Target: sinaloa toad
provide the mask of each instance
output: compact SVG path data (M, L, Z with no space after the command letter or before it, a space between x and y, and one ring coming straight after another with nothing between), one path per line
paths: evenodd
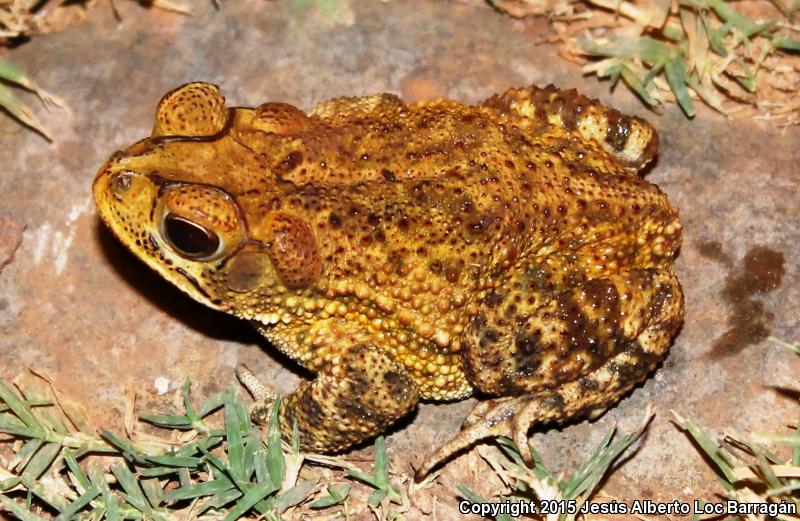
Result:
M433 455L419 471L422 476L445 457L479 439L502 434L523 442L531 425L600 412L645 378L663 357L683 318L683 295L672 264L682 236L678 213L661 190L637 174L657 153L658 135L646 121L619 113L571 91L533 87L511 90L471 106L448 100L408 103L391 94L328 100L307 113L284 103L266 103L256 108L228 108L216 85L191 83L167 93L158 105L153 135L113 155L99 171L92 187L99 214L116 237L144 262L197 301L250 321L272 344L317 375L281 401L280 420L285 433L298 422L302 447L315 451L338 451L378 434L412 410L420 399L453 400L476 394L487 397L468 418L461 432ZM264 412L273 396L242 367L237 373L262 401L255 409Z

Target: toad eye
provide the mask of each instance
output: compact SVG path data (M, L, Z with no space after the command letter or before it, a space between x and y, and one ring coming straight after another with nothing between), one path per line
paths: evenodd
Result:
M220 240L216 233L190 220L171 214L167 214L164 219L163 233L166 239L175 250L184 257L191 259L202 259L212 256L219 250Z

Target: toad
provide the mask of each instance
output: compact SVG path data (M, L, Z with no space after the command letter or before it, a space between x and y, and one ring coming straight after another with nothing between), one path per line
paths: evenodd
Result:
M100 168L93 185L94 199L103 222L126 248L192 299L250 322L271 344L316 375L278 403L282 432L288 433L296 421L304 450L338 452L380 433L414 409L419 400L459 400L476 394L483 398L454 438L432 454L418 471L419 478L451 454L483 438L505 434L524 447L530 426L600 413L644 379L664 356L684 317L683 294L672 265L682 237L678 211L659 188L639 175L658 150L658 135L652 126L571 91L533 87L512 89L472 105L446 100L407 103L391 94L329 100L305 112L289 104L269 102L254 108L228 107L216 86L196 81L167 93L158 104L152 135L115 154ZM245 368L236 371L258 400L253 411L262 421L276 397Z

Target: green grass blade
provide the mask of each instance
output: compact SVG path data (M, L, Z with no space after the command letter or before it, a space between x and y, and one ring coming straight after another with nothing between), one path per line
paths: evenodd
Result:
M60 494L48 487L43 486L40 482L25 476L21 476L21 484L28 490L29 496L33 495L39 498L60 512L64 510L68 507L68 503Z
M574 498L576 492L594 470L595 463L607 448L615 432L615 428L612 428L604 437L595 449L587 461L582 464L564 487L563 492L566 498Z
M223 407L225 399L225 392L220 392L212 395L206 398L198 409L197 413L199 417L203 418L209 414L222 407Z
M368 497L367 502L368 506L373 508L377 508L381 502L387 495L387 491L383 489L377 489L372 492Z
M237 488L233 488L216 494L204 502L198 509L198 515L202 514L210 509L220 509L239 498L244 494Z
M270 416L268 431L267 448L267 461L270 478L275 485L279 487L282 485L286 471L286 465L285 456L282 450L281 441L281 434L279 422L279 412L282 398L278 397L273 404Z
M0 493L10 489L15 487L20 484L21 478L17 476L4 480L0 481Z
M0 503L18 518L22 521L45 521L45 518L36 515L28 509L23 507L17 502L9 498L4 495L0 495Z
M752 93L756 91L757 85L755 78L749 71L747 76L733 76L733 79L748 91Z
M701 448L716 465L724 477L730 488L736 479L731 466L726 459L723 454L720 447L706 435L703 431L693 420L677 417L678 423L680 427L688 432Z
M686 83L686 73L687 65L685 59L681 56L677 56L665 63L665 73L669 84L680 106L688 118L694 117L696 113L693 101L689 93Z
M73 453L70 449L66 448L62 451L62 455L66 464L70 471L77 481L80 486L85 490L88 490L92 486L88 478L81 469Z
M337 486L333 484L329 484L327 487L328 495L321 498L308 505L313 509L323 509L343 503L349 496L351 487L348 483L341 486Z
M78 499L73 502L54 519L57 521L68 521L75 518L73 517L94 499L101 494L99 487L92 486L83 493Z
M10 468L15 470L22 471L34 455L44 443L42 439L33 439L24 443L22 447L14 456L9 463Z
M3 433L19 437L27 437L27 438L40 436L40 431L37 429L33 429L29 427L17 417L11 414L0 414L0 433Z
M47 443L39 449L26 466L24 471L22 472L22 476L32 479L37 479L49 469L61 451L61 446L55 443Z
M173 489L164 494L164 501L176 501L211 496L232 490L238 490L230 480L222 478Z
M277 489L278 487L272 481L269 471L267 453L265 449L261 448L254 453L254 468L257 484L263 484L270 483Z
M149 504L156 508L160 507L164 500L164 492L160 484L158 479L143 479L141 482L142 488Z
M160 456L145 456L146 460L155 464L170 467L198 468L205 460L201 458L184 456L168 455L164 455Z
M315 483L311 481L300 481L298 484L278 496L275 502L275 509L280 513L282 513L292 506L295 506L301 503L307 499L315 487Z
M642 82L630 68L623 66L620 71L620 74L623 80L648 106L653 107L657 106L658 104L650 95L647 90L644 83Z
M110 431L103 429L100 434L108 443L121 452L126 459L133 461L140 465L147 466L147 461L146 456L139 451L132 443L131 441L121 437Z
M772 40L772 45L776 48L782 49L784 50L800 52L800 40L788 38L776 38Z
M186 378L182 386L182 391L183 403L186 415L193 420L199 419L194 409L191 399L191 386L189 378Z
M39 422L34 416L22 399L4 382L0 380L0 398L26 426L34 430L41 432L41 426ZM3 105L2 96L2 89L0 89L0 105Z
M242 437L242 431L244 427L241 423L235 409L233 392L229 392L224 405L224 416L226 435L228 458L231 470L234 473L237 480L245 481L249 480L249 476L245 475L244 448Z
M479 494L474 491L470 488L464 485L458 485L457 488L464 498L468 500L473 503L488 503L488 501ZM516 521L516 519L510 515L501 513L495 517L496 521Z
M171 415L149 414L139 414L139 419L160 427L186 430L184 429L190 429L194 427L192 420L185 415Z
M374 448L375 454L374 473L376 480L380 488L385 488L389 486L388 471L388 456L384 437L379 435L375 441Z
M126 467L122 465L112 465L111 470L124 492L126 498L131 505L138 510L154 519L162 519L162 517L155 512L147 500L141 487L133 473Z
M6 110L16 119L20 122L36 131L49 141L52 141L52 137L49 131L28 106L21 102L6 85L0 84L0 106Z
M226 515L223 519L223 521L232 521L241 517L263 499L275 491L270 489L272 487L264 486L255 486L246 492L244 495Z
M190 457L202 453L200 449L201 445L205 450L210 450L221 443L225 437L221 435L214 435L208 434L179 448L175 451L175 455L182 457L186 456Z
M21 69L7 60L0 58L0 78L7 81L31 90L35 90L35 86Z
M346 474L347 476L363 482L375 488L380 488L380 485L374 476L364 472L358 471L348 470Z

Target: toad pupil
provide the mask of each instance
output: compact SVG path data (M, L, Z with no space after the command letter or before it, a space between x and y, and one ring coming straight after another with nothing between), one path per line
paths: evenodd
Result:
M219 239L216 234L193 222L177 216L171 215L166 215L164 226L166 237L171 244L181 253L189 257L201 257L213 254L217 249L219 245Z
M290 436L296 423L302 448L314 452L338 452L383 432L423 400L456 400L480 393L485 398L459 433L417 469L422 477L439 462L483 437L508 436L524 448L530 425L599 414L648 376L664 357L684 317L683 291L672 267L683 231L677 210L660 189L638 175L658 152L658 133L642 118L627 116L571 91L534 87L509 90L470 106L447 100L406 103L392 94L328 100L305 112L287 103L267 102L256 108L228 108L217 86L193 82L167 93L158 105L152 135L113 155L98 173L92 188L100 217L120 241L151 268L197 301L249 321L278 349L316 375L279 402L280 430ZM254 420L267 422L274 395L242 365L235 372L256 397Z

